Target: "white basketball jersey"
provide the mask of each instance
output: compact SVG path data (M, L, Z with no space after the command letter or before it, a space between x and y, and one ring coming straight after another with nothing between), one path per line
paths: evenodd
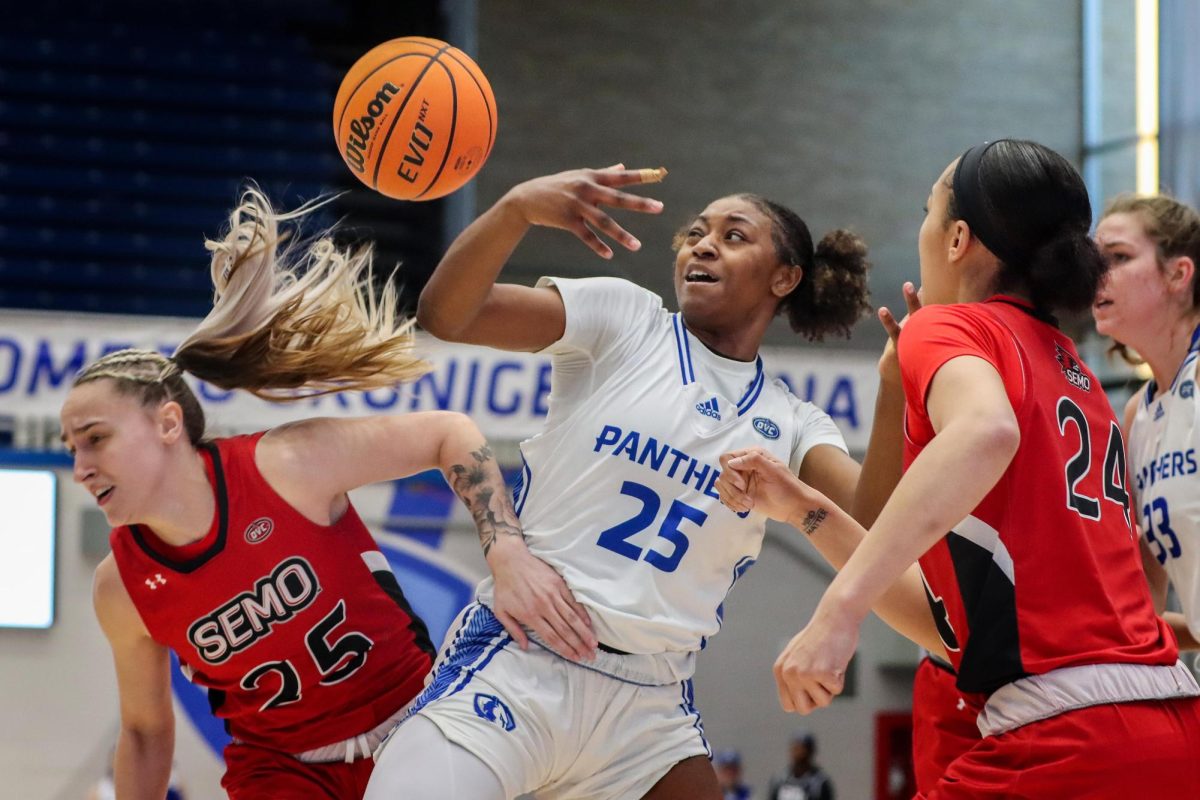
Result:
M781 381L765 379L760 358L750 364L718 357L687 331L680 315L667 312L658 296L619 278L593 278L580 280L542 279L558 287L567 312L564 337L548 350L554 357L547 430L522 443L523 474L514 494L530 550L559 570L579 601L590 609L598 640L612 647L635 654L696 651L720 628L723 600L735 581L757 559L766 519L755 511L741 517L721 504L714 486L722 453L759 444L796 470L811 446L826 444L846 449L840 433L826 414L791 394ZM480 600L491 602L491 578L480 585ZM739 370L744 381L730 392Z
M1193 337L1191 347L1169 390L1156 399L1156 386L1153 381L1144 389L1130 433L1130 473L1135 486L1140 530L1153 553L1166 570L1178 596L1191 633L1200 638L1200 478L1198 474L1197 450L1200 445L1200 407L1196 395L1197 364L1200 359L1200 331L1199 327Z

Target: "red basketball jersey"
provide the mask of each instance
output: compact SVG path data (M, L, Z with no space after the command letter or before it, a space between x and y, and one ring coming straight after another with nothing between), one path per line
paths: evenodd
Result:
M109 539L122 580L152 638L175 651L187 676L207 689L213 709L235 739L289 753L299 753L369 731L406 704L422 687L433 651L425 626L409 607L384 557L352 506L333 526L313 524L278 496L259 473L253 456L262 433L209 442L202 447L218 508L212 527L204 539L183 547L169 547L143 525L115 528Z
M1081 361L1071 340L1023 301L997 295L986 302L928 307L912 317L900 338L900 360L907 400L905 466L909 466L934 435L924 402L937 369L954 357L968 355L988 360L1002 376L1021 431L1020 447L1004 475L974 511L919 560L934 613L963 691L987 693L1013 680L1067 666L1112 662L1173 665L1178 657L1175 640L1152 607L1131 522L1123 436L1099 381Z

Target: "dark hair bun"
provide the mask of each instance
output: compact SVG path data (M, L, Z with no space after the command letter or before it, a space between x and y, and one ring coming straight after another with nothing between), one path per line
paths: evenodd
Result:
M1059 309L1070 312L1083 311L1091 306L1106 270L1106 264L1097 246L1086 230L1075 229L1061 232L1036 248L1031 255L1023 274L1029 288L1030 299L1037 307Z
M848 338L852 328L870 309L867 273L871 265L868 259L868 248L864 240L848 230L836 229L826 234L815 247L814 264L808 269L795 290L783 300L781 308L786 310L791 328L811 341L821 341L829 332Z

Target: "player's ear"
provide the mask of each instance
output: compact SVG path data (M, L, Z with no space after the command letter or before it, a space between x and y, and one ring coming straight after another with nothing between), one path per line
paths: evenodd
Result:
M798 285L803 277L803 269L796 265L788 265L784 264L776 268L772 276L771 291L776 298L783 298L790 294Z
M173 444L181 438L187 436L184 420L184 415L182 407L178 402L171 400L165 402L159 407L157 415L157 422L160 438L167 445Z

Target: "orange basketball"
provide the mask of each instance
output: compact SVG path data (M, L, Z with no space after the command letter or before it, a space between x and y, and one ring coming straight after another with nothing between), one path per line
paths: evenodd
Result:
M363 55L346 74L337 93L333 117L334 134L345 163L366 185L394 199L427 200L441 197L458 189L476 174L489 156L496 137L497 115L495 100L490 84L476 63L460 50L436 38L404 37L383 43Z

